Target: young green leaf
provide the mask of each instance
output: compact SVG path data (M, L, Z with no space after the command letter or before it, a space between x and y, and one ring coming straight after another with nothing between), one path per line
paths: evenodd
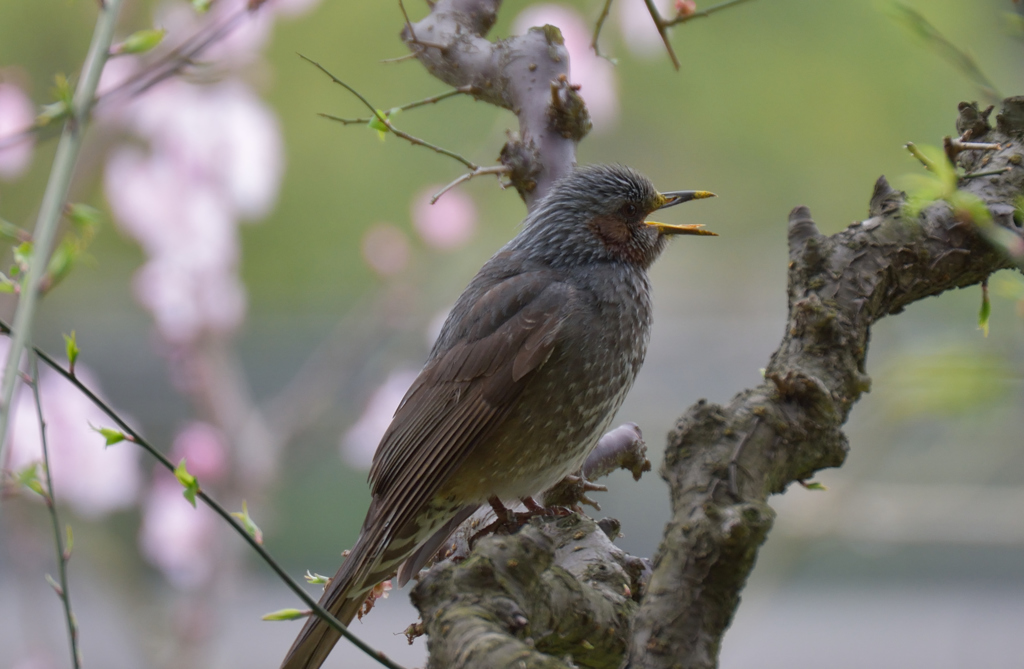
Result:
M109 446L128 439L127 435L120 431L110 428L99 428L90 425L91 428L102 435L106 441L105 446Z
M381 120L380 116L389 121L391 116L398 113L401 109L395 108L388 110L382 110L378 109L376 114L371 117L368 124L369 128L376 131L381 141L383 142L389 130L388 128Z
M312 612L308 610L304 611L292 608L285 608L264 615L260 618L265 621L282 621L299 619L310 616Z
M982 302L979 314L978 327L983 332L983 336L987 338L989 333L989 321L991 313L991 303L989 297L988 285L987 280L982 282Z
M257 544L262 545L263 541L263 537L261 529L254 522L248 512L246 502L243 498L241 512L232 512L231 515L240 520L246 531L253 537Z
M159 45L167 31L163 29L144 29L136 32L131 35L121 43L110 50L113 55L145 53Z
M73 225L77 232L85 238L90 239L103 220L103 216L102 212L91 206L81 203L69 204L65 213Z
M44 577L47 582L54 590L59 597L64 598L64 593L63 588L57 582L50 574L45 574Z
M71 374L74 375L74 367L80 352L76 338L76 333L73 329L70 334L64 334L66 356L68 360Z
M325 585L329 583L331 578L323 575L311 573L308 569L304 577L307 582L311 584L318 584Z
M202 14L207 12L211 6L214 0L191 0L191 3L196 12Z
M175 477L184 488L183 495L186 500L194 507L196 507L195 497L199 490L198 480L186 470L186 459L183 457L174 471Z

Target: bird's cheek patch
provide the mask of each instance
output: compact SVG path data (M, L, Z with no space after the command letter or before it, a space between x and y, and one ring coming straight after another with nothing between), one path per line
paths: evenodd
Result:
M605 215L595 217L590 221L589 226L603 243L607 246L614 248L620 248L630 241L630 232L625 221L619 217Z

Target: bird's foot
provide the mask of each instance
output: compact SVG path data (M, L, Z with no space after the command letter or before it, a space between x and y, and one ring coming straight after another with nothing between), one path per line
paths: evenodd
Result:
M478 531L470 538L469 543L471 548L480 537L496 533L512 534L524 525L531 519L538 516L567 516L573 511L564 507L556 506L545 507L536 502L532 497L526 497L521 500L527 511L517 512L508 508L496 497L492 497L488 501L495 515L495 520Z

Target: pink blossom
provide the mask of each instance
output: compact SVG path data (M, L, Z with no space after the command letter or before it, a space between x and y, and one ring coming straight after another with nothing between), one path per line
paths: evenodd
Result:
M223 478L227 471L227 448L224 435L217 427L201 421L194 421L181 430L175 438L172 447L172 461L179 462L182 458L186 459L189 472L202 482L215 482Z
M283 167L283 152L277 120L262 102L238 81L209 86L198 86L172 79L133 103L123 112L128 124L151 145L148 154L131 146L116 149L109 158L105 176L105 190L117 223L140 243L150 259L136 275L134 285L139 302L151 312L162 335L173 343L189 343L206 332L225 334L235 330L245 316L246 292L236 274L239 254L237 222L240 217L252 218L265 215L275 201Z
M619 105L616 79L613 65L595 54L591 48L592 26L576 11L568 7L552 4L529 6L516 17L513 26L514 34L522 34L532 27L549 24L560 28L569 55L570 81L581 86L580 93L587 105L596 132L605 131L614 126L619 114Z
M135 445L125 442L106 447L104 437L91 427L111 426L111 420L66 379L49 369L41 368L39 387L46 429L50 466L58 501L67 502L81 517L96 518L134 504L140 487L139 452ZM38 416L31 389L23 386L19 390L12 409L9 458L6 468L17 472L33 462L43 462ZM95 391L99 391L99 384L89 369L79 363L76 367L76 376L86 385Z
M475 233L477 224L477 212L472 200L469 196L458 190L449 191L432 206L430 202L434 194L444 186L434 185L423 190L413 200L410 213L414 227L428 245L438 250L453 250L465 245Z
M377 447L402 399L417 376L417 372L409 369L403 369L392 372L381 386L375 390L368 401L363 413L358 420L343 436L340 446L341 456L350 466L360 469L368 469Z
M652 17L643 0L618 0L617 6L620 29L627 47L631 53L639 57L650 58L665 54L665 47ZM654 4L661 16L666 17L670 15L671 0L655 0Z
M378 223L369 228L363 236L361 246L363 258L372 269L383 277L389 277L400 273L408 265L411 255L409 243L405 234L395 226L385 223Z
M19 87L13 84L0 82L0 148L0 179L12 180L24 173L31 161L34 145L34 136L30 134L14 143L8 145L7 140L33 126L34 110L31 100Z
M183 498L181 485L168 473L162 470L156 475L143 506L143 516L138 539L141 552L149 562L158 567L175 587L187 590L205 585L213 574L215 565L214 541L218 527L217 517L203 503L194 508Z

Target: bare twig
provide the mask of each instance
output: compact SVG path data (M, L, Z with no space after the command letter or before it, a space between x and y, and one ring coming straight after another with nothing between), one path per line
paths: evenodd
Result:
M475 87L466 85L441 94L396 107L391 108L385 111L385 116L389 116L396 111L404 111L426 105L436 103L449 98L464 94L472 94L476 89ZM324 113L318 113L322 117L342 123L346 125L353 124L367 124L376 117L344 118Z
M435 194L430 200L430 204L436 203L440 197L453 188L462 183L468 181L477 176L494 174L497 175L509 174L510 168L504 165L498 165L493 167L477 168L471 172L465 173L451 182Z
M610 11L610 8L613 0L605 0L602 10L597 20L593 37L591 43L591 47L596 55L609 61L615 64L616 60L601 53L599 46L599 38L601 31Z
M417 59L417 53L408 53L394 58L383 59L379 62L384 63L397 63Z
M338 619L316 602L276 561L228 511L200 488L195 495L233 528L296 595L331 627L368 655L389 669L404 669L400 665L389 659L381 652L372 648L352 633ZM49 366L71 383L95 405L109 417L127 436L126 440L138 444L168 470L173 473L176 467L166 456L152 445L134 429L116 412L77 377L73 375L53 358L34 345L31 349ZM11 334L11 326L0 320L0 333Z
M716 12L750 1L748 0L729 0L700 11L696 11L690 14L679 14L675 18L667 20L662 17L654 4L653 0L644 0L648 9L676 70L680 70L680 64L671 44L667 29L676 25L685 23L696 18L705 18Z
M729 0L705 9L696 11L690 14L680 15L666 22L667 27L685 23L698 18L705 18L719 11L750 1L751 0Z
M40 399L37 356L31 356L31 386L36 407L41 440L41 444L48 496L44 499L52 521L59 572L60 596L63 605L68 632L73 669L78 669L81 665L81 657L78 645L78 626L71 607L67 573L67 565L70 558L70 549L66 549L63 540L57 508L49 456L45 422ZM67 531L70 535L70 526Z
M412 144L425 147L454 159L461 163L471 170L476 171L480 167L459 154L430 143L397 129L390 121L387 116L370 103L364 96L348 84L338 78L317 62L299 53L300 57L316 67L328 76L335 83L343 87L358 98L373 114L378 121L391 132ZM351 119L343 119L324 115L328 118L342 122L351 121Z

